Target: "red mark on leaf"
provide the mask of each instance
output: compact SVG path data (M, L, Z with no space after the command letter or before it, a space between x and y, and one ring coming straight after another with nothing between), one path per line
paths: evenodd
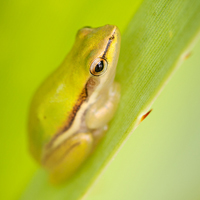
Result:
M141 117L140 122L140 123L151 113L152 109L150 110L145 114Z
M188 59L191 55L191 52L187 53L184 57L184 60Z

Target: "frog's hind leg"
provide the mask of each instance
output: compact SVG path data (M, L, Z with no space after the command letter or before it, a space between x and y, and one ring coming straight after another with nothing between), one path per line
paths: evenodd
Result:
M93 147L93 138L91 133L78 133L67 139L59 146L57 147L45 156L42 162L44 166L50 173L50 181L55 184L60 183L64 181L74 174L74 173L81 165L86 159L92 151Z

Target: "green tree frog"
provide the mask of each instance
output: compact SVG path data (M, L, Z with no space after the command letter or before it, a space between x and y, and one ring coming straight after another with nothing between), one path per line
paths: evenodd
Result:
M106 25L98 28L86 27L78 31L76 38L75 43L63 62L43 83L36 92L33 98L30 109L28 125L29 139L29 144L30 150L35 159L45 168L49 171L51 181L55 183L63 182L76 172L76 171L86 159L93 151L107 130L107 124L112 119L117 108L120 97L120 85L114 81L120 48L120 33L118 27L111 25Z

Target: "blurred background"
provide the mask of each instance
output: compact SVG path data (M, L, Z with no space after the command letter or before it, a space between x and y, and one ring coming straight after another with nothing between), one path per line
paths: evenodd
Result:
M32 95L43 79L60 64L73 44L77 30L86 25L96 27L108 24L114 24L118 26L122 33L142 1L123 0L124 7L120 1L92 1L87 0L75 2L62 0L56 1L39 1L12 0L0 2L0 87L1 91L0 102L0 199L18 199L39 167L28 153L26 124L28 109ZM92 189L86 199L91 200L119 200L123 199L148 200L195 200L200 199L200 124L200 94L199 89L200 81L199 77L200 71L200 41L198 43L190 56L172 78L153 106L153 111L141 124L131 136Z

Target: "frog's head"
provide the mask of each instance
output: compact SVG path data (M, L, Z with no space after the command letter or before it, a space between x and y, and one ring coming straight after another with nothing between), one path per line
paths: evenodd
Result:
M120 47L120 39L121 41L119 29L115 26L111 25L106 25L102 27L94 28L86 27L78 31L75 44L76 52L76 61L78 62L76 66L79 64L79 69L87 74L87 80L90 80L90 83L94 85L93 89L98 92L107 88L112 84L115 76L116 68L118 60Z

